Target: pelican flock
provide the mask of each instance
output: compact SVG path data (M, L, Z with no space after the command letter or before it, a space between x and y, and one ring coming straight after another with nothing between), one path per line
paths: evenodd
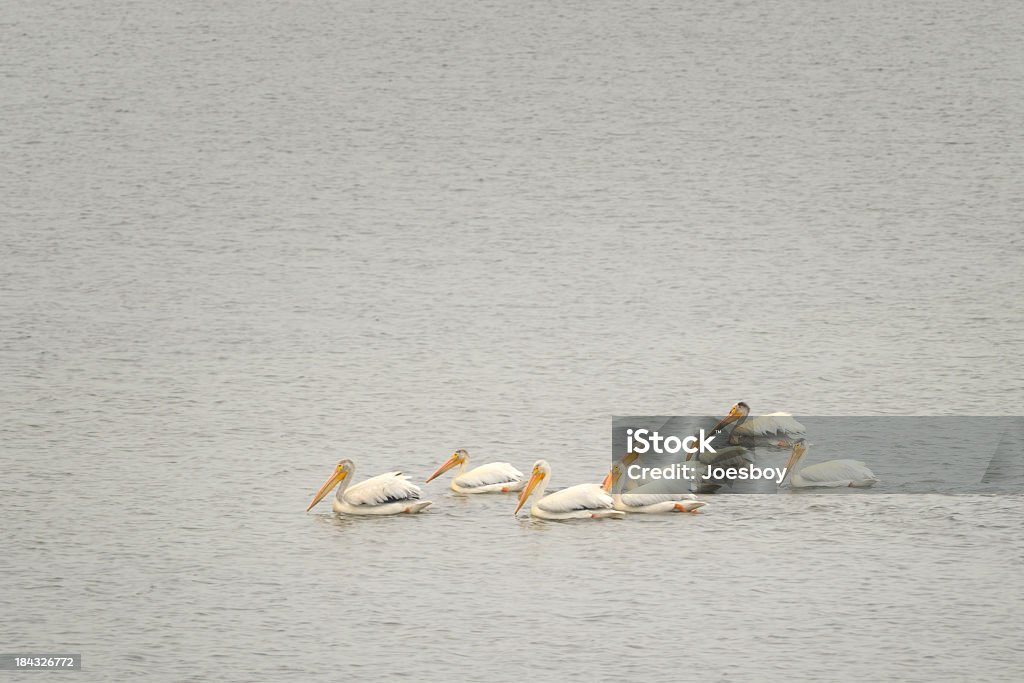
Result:
M667 492L665 482L642 483L627 471L639 457L635 452L627 453L612 464L602 482L580 484L546 494L551 477L551 465L545 460L536 460L526 481L522 472L509 462L491 462L468 470L469 452L459 448L425 480L429 483L441 475L457 468L449 485L454 492L461 494L520 492L513 515L517 516L528 500L534 498L529 510L531 517L547 520L618 518L631 514L695 512L708 504L691 493ZM845 487L868 488L880 481L863 462L849 459L835 460L808 465L802 460L807 451L806 428L787 412L751 417L748 404L739 402L711 429L711 434L721 434L731 425L726 441L729 445L686 456L699 473L711 468L731 470L749 468L756 474L754 449L792 447L789 458L777 481L777 488ZM307 513L334 489L333 511L339 514L369 516L419 513L431 506L432 501L420 499L423 491L399 471L390 471L354 484L355 466L350 459L338 462L307 508ZM693 481L690 490L711 494L722 485L714 481L700 482Z

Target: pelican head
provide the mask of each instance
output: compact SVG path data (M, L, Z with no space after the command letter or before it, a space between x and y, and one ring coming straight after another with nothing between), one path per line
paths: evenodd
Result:
M724 417L708 432L713 436L720 432L725 427L730 424L746 418L750 414L750 409L747 403L741 401L732 406L728 414ZM694 453L687 453L686 461L690 460L694 457Z
M621 477L623 473L623 463L614 463L600 486L609 493Z
M544 460L537 460L533 466L531 476L519 497L517 506L514 513L515 516L523 506L536 487L550 476L551 470L550 465Z
M426 480L426 483L428 483L443 473L457 466L459 466L469 461L469 455L467 451L463 449L459 449Z
M741 401L732 406L728 414L713 427L710 433L713 434L719 431L728 425L749 415L750 411L749 405Z
M788 479L791 473L793 468L805 454L807 450L807 444L805 439L798 439L793 444L792 451L785 466L785 478Z
M624 455L620 461L613 463L601 486L604 490L609 491L621 477L627 468L633 463L640 458L640 455L634 451L630 451Z
M354 471L354 463L348 459L343 459L335 467L331 475L316 494L313 500L307 508L307 512L323 499L327 494Z

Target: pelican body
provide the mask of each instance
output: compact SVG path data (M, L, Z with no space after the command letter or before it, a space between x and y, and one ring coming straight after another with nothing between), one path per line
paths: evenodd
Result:
M533 517L550 520L562 520L592 518L620 518L625 516L624 512L614 509L612 497L597 484L581 484L564 489L545 496L544 492L551 475L550 465L544 460L538 460L533 466L531 476L520 495L514 515L518 513L532 493L536 490L537 496L529 511Z
M739 402L732 407L728 414L711 429L712 434L722 431L728 424L736 423L728 436L728 444L751 448L761 446L781 448L791 447L796 440L804 437L807 429L788 413L778 412L749 418L750 408L745 402Z
M523 473L507 462L493 462L465 471L470 457L466 450L461 449L456 452L427 479L428 483L443 473L457 466L459 470L451 481L450 488L458 493L471 494L499 492L521 491L525 485Z
M646 493L642 491L646 486L636 486L635 480L627 478L627 487L631 482L634 486L623 492L618 484L627 466L639 457L634 453L629 453L620 461L613 464L602 484L602 489L611 493L614 509L625 512L651 514L678 512L694 512L707 504L703 501L698 501L693 494L660 493L654 492Z
M792 452L786 464L786 477L780 486L788 480L793 488L827 487L832 488L842 487L869 488L879 481L872 471L861 461L849 459L832 460L803 467L801 460L807 449L805 441L801 439L794 444Z
M748 448L741 446L718 447L716 452L702 452L695 454L687 454L687 461L693 460L693 466L697 472L695 478L691 485L691 489L698 493L713 493L725 485L733 486L735 481L727 478L705 479L705 475L710 469L720 468L724 469L733 468L741 469L746 468L754 463L754 459Z
M420 500L421 489L412 483L400 472L389 472L369 478L356 484L351 484L356 468L351 460L345 459L338 463L331 475L316 494L309 506L307 512L323 499L334 487L338 486L333 505L333 510L338 513L350 515L389 515L405 513L409 514L418 513L430 506L433 502Z

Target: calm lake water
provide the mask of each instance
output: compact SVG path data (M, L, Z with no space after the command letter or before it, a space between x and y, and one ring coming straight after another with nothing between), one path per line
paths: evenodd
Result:
M81 680L680 680L1020 680L1023 675L1024 495L716 496L701 514L562 524L512 518L513 497L459 498L439 479L424 488L436 505L420 517L349 519L305 507L338 458L353 458L360 477L400 468L420 482L460 446L478 462L550 460L554 487L597 480L606 472L611 415L721 415L738 399L758 410L823 415L1017 415L1024 390L1021 141L1024 6L1015 3L591 2L34 2L10 0L0 18L0 365L0 493L4 546L0 562L0 652L81 652Z

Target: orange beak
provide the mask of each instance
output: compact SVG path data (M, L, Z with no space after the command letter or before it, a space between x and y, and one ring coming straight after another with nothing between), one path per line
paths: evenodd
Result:
M601 486L606 492L610 492L620 478L622 474L621 470L616 471L614 465L609 471L602 483Z
M727 415L718 422L708 433L713 436L726 426L737 420L741 417L741 412L734 406ZM694 454L689 452L686 457L686 461L691 460Z
M790 476L793 466L802 458L806 451L806 445L798 441L794 446L785 466L785 474L783 480L780 484L784 483Z
M310 504L307 508L307 512L313 508L318 503L336 486L348 475L348 471L338 467L321 487Z
M517 506L513 514L516 516L537 485L545 476L543 472L538 470L535 470L519 497Z
M736 420L741 416L741 412L734 406L726 416L721 420L710 430L710 434L714 434L729 424Z
M458 454L454 454L428 478L427 478L425 483L428 483L440 475L461 463Z

